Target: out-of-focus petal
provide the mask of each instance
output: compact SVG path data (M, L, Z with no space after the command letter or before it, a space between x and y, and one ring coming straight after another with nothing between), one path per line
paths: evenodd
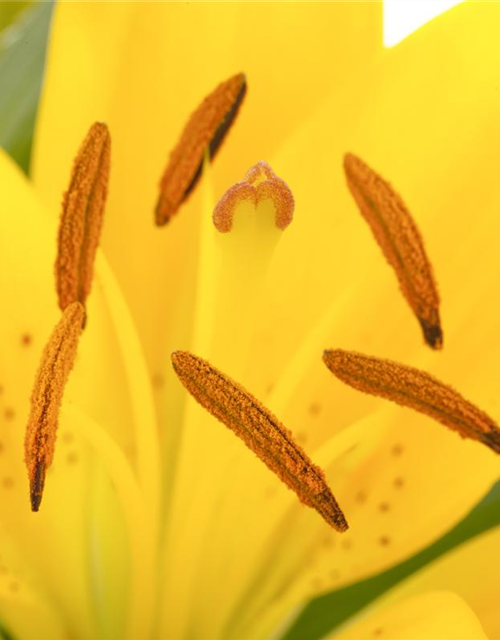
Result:
M346 628L343 632L330 636L328 640L359 640L363 638L375 638L383 640L456 640L487 640L487 636L484 632L480 623L466 602L453 593L449 592L431 592L404 601L380 611L375 611Z

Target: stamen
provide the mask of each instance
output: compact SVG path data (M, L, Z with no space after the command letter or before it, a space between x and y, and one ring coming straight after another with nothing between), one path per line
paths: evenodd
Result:
M358 158L351 154L345 154L344 167L348 186L358 206L361 213L368 223L387 260L395 270L403 294L420 322L426 342L434 349L441 349L443 340L439 314L439 298L431 265L426 254L421 235L411 215L400 197L389 184Z
M211 94L206 97L190 118L183 131L178 143L171 153L168 164L160 183L160 193L156 209L156 225L161 226L167 223L194 189L201 175L204 155L207 151L210 158L215 156L231 126L235 120L246 93L246 77L241 73L220 84Z
M481 442L500 454L500 430L496 423L485 413L464 398L452 388L423 371L390 361L343 350L337 349L324 351L323 359L326 365L334 375L347 384L363 392L382 397L425 414L457 432L464 438L470 438Z
M221 198L215 208L213 215L214 226L221 232L225 233L231 231L235 210L237 205L247 200L251 202L256 208L263 200L271 200L275 209L275 223L277 228L284 230L292 220L295 203L292 192L286 183L276 175L270 166L265 161L261 161L248 170L243 181L235 183Z
M25 437L25 457L30 485L30 494L32 511L38 511L42 498L46 471L52 462L58 424L58 417L65 386L74 362L85 316L84 307L77 301L66 307L44 350L40 366L37 373L31 399L31 409Z
M303 503L317 510L327 523L339 531L346 531L348 525L343 514L326 482L322 470L313 463L293 438L291 432L282 425L275 417L244 389L204 360L188 352L177 351L172 354L172 360L175 371L186 388L201 405L233 431L286 485L294 491Z
M91 288L94 266L94 262L102 225L104 208L107 194L110 160L110 136L107 126L102 123L94 123L90 129L75 159L69 188L64 197L62 214L59 228L58 251L55 268L56 276L56 286L59 299L59 305L62 311L70 304L77 301L84 305Z

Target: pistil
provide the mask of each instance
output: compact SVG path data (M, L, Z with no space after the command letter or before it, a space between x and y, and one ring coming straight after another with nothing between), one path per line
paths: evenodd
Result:
M215 239L218 261L216 319L213 346L213 350L225 354L224 367L239 376L244 375L257 325L261 318L262 310L261 300L270 266L277 247L286 233L293 219L295 204L291 189L282 178L277 175L268 163L261 161L248 170L243 180L231 186L222 196L213 211L213 222L216 230ZM232 346L236 341L239 347L236 353Z

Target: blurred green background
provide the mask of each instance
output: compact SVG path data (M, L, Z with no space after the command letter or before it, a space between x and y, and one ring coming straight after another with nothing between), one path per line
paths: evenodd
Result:
M43 76L46 46L53 6L52 2L31 3L25 2L0 2L0 146L6 150L28 174L34 124Z
M50 31L50 22L54 7L53 2L0 2L0 144L28 175L34 127L40 93L43 82L46 49ZM479 534L500 524L500 481L490 491L462 522L433 544L406 561L378 575L346 588L329 593L310 602L299 614L282 640L316 640L346 621L350 617L402 580L429 564L451 549ZM8 640L13 638L0 624L0 636Z

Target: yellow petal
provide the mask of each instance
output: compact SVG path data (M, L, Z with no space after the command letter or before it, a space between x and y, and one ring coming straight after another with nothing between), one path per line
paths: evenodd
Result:
M429 589L452 589L472 607L481 622L488 637L495 639L500 637L500 617L498 609L498 592L500 588L500 580L497 569L500 555L500 529L496 528L473 539L447 553L408 579L399 587L388 594L387 599L391 604L403 598L419 595Z
M374 607L374 612L349 626L341 633L330 636L328 640L356 640L374 638L385 640L459 640L487 640L487 636L484 632L479 622L466 602L453 593L449 592L431 592L406 600L390 607Z

